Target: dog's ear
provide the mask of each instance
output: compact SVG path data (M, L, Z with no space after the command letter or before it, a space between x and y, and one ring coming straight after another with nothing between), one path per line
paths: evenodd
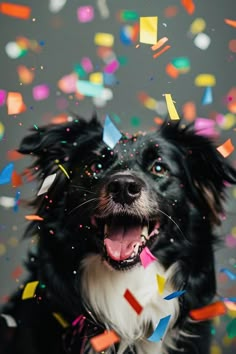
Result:
M174 140L183 154L183 163L187 180L186 192L189 193L189 197L193 204L197 206L201 210L202 214L209 218L212 224L220 225L221 221L221 215L224 211L224 205L227 184L236 184L236 171L222 155L218 152L216 143L213 139L197 134L194 130L193 124L181 129L181 122L169 127L165 125L164 130L168 132L170 140Z

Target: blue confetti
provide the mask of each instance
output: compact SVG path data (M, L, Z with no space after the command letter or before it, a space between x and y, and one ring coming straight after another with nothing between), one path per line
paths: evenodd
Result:
M10 163L1 171L0 176L0 185L10 183L12 174L14 169L14 164L12 163Z
M112 150L116 144L120 139L122 135L120 132L113 123L109 117L110 116L106 116L103 133L103 140Z
M171 300L172 299L180 296L186 292L186 290L181 290L183 291L177 291L172 293L168 295L163 299L167 300Z
M168 315L160 320L155 330L152 335L147 339L152 342L157 342L161 340L162 339L168 325L169 321L171 317L171 315Z
M236 274L235 274L226 268L221 268L220 271L221 272L225 273L231 280L236 280Z
M203 94L201 103L203 104L201 105L207 105L212 103L213 102L213 98L212 89L211 87L206 87Z

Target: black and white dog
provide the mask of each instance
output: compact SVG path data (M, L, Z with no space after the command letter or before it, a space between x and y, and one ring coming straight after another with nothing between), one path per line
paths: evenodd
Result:
M35 198L31 204L35 209L35 213L44 220L31 222L26 232L28 236L36 235L38 242L37 254L29 254L28 265L31 275L27 282L39 280L34 298L22 300L22 291L14 295L8 305L3 309L3 313L14 317L18 327L9 328L0 316L0 354L31 354L96 353L89 339L108 330L114 330L120 338L119 342L105 349L103 353L171 354L176 353L209 354L210 338L210 324L206 321L197 322L189 316L190 310L202 307L212 302L216 292L214 260L215 227L221 223L226 183L236 183L236 174L209 139L196 134L191 127L184 128L173 122L166 123L156 132L122 137L112 150L102 140L103 128L96 118L88 122L79 118L65 124L42 127L23 139L18 152L31 155L34 159L32 170L41 184L48 175L56 174L56 178L46 193ZM159 321L171 314L168 326L162 339L155 342L149 340ZM145 268L141 263L140 254L146 246L156 259ZM128 289L144 309L138 314L123 295ZM183 295L168 301L163 297L180 290L186 290ZM158 287L157 274L165 279L163 294Z

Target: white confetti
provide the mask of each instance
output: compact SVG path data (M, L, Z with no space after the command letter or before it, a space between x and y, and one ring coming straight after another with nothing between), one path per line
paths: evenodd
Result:
M206 34L204 33L200 33L195 37L194 42L194 44L199 48L203 50L206 50L209 46L211 42L211 41L210 37Z
M49 3L49 10L54 13L58 13L65 5L67 1L68 0L50 0Z
M11 315L5 314L1 314L0 316L4 318L5 319L8 326L9 327L17 327L17 324L15 320Z
M43 182L43 183L37 195L38 195L38 196L43 194L46 193L54 181L56 177L56 173L53 174L48 176L47 176Z
M14 198L5 196L1 196L0 199L0 205L6 208L10 208L14 207L15 203L15 199Z

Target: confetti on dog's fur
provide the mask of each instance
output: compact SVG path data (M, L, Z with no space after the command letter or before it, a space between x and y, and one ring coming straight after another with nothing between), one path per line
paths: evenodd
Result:
M37 194L38 196L43 194L46 193L53 183L56 177L56 173L55 173L53 174L52 174L46 177L43 182L40 188L40 189Z
M127 289L126 290L124 294L125 299L126 299L135 311L136 311L139 316L143 309L143 308L135 297L130 291L131 290Z
M27 283L25 287L24 288L22 295L22 300L24 300L34 297L35 292L38 285L39 281L33 281L28 283Z
M111 346L111 345L116 343L119 342L120 339L118 335L112 330L108 330L110 331L105 331L105 332L90 339L90 342L92 346L96 352L100 352L106 349Z
M0 316L4 318L9 328L10 327L17 327L17 325L16 321L11 315L2 313Z
M226 140L222 145L221 145L217 147L217 149L221 155L225 158L226 158L233 152L235 148L233 144L232 143L231 139Z
M147 339L152 342L157 342L161 340L162 340L167 328L169 322L171 317L171 315L168 315L168 316L161 318L155 329L155 330L152 335Z
M226 312L226 308L223 302L222 301L218 301L216 302L198 309L194 309L189 312L190 316L192 319L200 321L207 320L211 319L217 316L224 315Z

